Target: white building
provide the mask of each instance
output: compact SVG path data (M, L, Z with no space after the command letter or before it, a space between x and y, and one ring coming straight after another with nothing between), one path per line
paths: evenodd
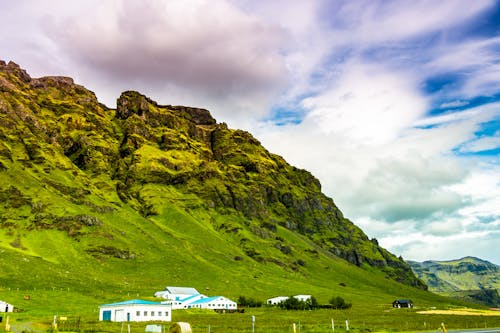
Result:
M0 312L12 312L14 311L14 307L13 305L6 302L0 300Z
M99 320L102 321L124 322L131 321L135 322L154 321L171 321L172 313L172 306L169 304L140 300L129 300L129 301L100 305Z
M268 299L267 299L266 303L269 305L276 305L289 299L289 297L287 296L279 296ZM295 295L293 297L303 302L305 302L311 299L311 295Z
M284 296L279 296L275 297L272 298L268 299L267 299L266 303L269 305L277 305L277 304L282 302L288 299L290 297Z
M205 298L207 298L207 296L202 294L197 294L199 295L193 295L183 299L167 300L161 303L165 304L169 304L171 305L173 310L178 309L184 309L189 308L189 304Z
M311 295L297 295L293 296L293 297L303 302L309 301L311 299Z
M216 296L214 297L210 297L202 298L196 301L188 303L187 306L189 308L199 308L203 309L224 310L237 310L237 303L225 297L221 296Z

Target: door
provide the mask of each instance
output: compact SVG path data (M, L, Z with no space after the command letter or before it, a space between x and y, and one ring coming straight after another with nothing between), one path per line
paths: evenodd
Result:
M115 322L121 322L125 321L125 314L123 309L118 309L120 310L115 310Z
M109 310L105 311L103 311L103 316L102 320L105 321L111 321L111 311Z

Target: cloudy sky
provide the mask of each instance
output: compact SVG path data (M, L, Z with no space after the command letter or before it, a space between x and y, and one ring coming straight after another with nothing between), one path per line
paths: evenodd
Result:
M34 77L65 74L95 92L102 102L112 107L123 90L138 90L162 104L180 104L208 108L219 122L250 131L271 151L284 156L290 163L308 170L320 179L325 193L333 198L345 215L392 252L411 260L446 260L473 255L500 265L500 1L484 0L406 0L276 0L262 1L240 0L122 0L59 1L41 0L0 0L0 59L17 62Z

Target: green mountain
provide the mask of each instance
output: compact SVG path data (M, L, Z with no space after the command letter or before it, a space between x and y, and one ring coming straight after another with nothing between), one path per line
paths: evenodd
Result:
M217 123L207 110L180 106L160 105L137 92L127 91L118 98L116 110L99 103L94 93L64 77L32 78L14 62L0 62L0 265L0 290L66 289L97 299L150 295L168 285L187 285L232 297L242 295L274 296L279 294L306 293L319 294L320 301L326 301L334 293L365 302L390 302L399 295L424 299L431 296L421 291L427 288L413 273L409 265L378 245L343 215L331 199L322 194L320 182L308 172L291 166L281 157L269 152L248 132L230 129L225 123Z
M466 257L461 259L448 261L428 261L420 262L408 261L416 275L426 283L431 291L465 300L493 306L500 306L500 297L498 293L500 286L500 266L491 263L474 257Z

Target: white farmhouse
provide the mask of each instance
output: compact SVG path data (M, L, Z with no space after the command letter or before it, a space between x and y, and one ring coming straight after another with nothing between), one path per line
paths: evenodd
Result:
M169 304L140 300L131 300L122 302L100 305L99 320L102 321L125 322L130 321L134 322L157 321L171 321L172 315L172 306Z
M14 311L14 307L13 305L6 302L0 300L0 312L12 312Z
M209 297L203 298L193 302L191 302L186 306L189 308L214 309L213 310L237 310L237 303L225 297L221 296L216 296L214 297Z

